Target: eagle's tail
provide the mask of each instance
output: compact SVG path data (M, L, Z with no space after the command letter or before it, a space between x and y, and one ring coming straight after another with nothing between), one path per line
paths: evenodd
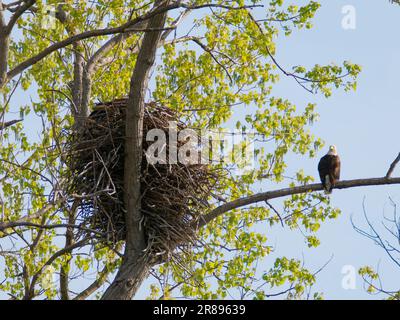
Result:
M324 188L324 193L326 194L330 194L332 193L332 189L333 187L331 183L329 175L326 175L325 179Z

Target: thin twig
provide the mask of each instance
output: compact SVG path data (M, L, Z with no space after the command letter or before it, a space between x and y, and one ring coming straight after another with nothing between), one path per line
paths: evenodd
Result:
M269 207L270 208L273 210L278 217L281 223L282 227L284 227L284 223L281 217L281 216L277 210L266 200L265 202Z
M399 153L395 160L394 160L390 166L390 167L385 177L388 179L389 177L390 179L390 177L399 161L400 161L400 153Z

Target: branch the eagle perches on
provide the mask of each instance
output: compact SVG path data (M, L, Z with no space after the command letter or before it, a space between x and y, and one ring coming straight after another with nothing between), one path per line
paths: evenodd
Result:
M282 189L255 194L250 196L237 199L221 205L217 207L201 218L196 227L200 228L221 215L229 211L260 202L267 201L271 199L292 195L323 190L323 186L320 182L315 184L311 184ZM343 189L356 187L382 185L400 184L400 177L390 178L396 166L400 161L400 152L395 160L390 165L389 169L384 177L374 178L358 179L338 181L333 189Z
M316 191L322 191L323 187L321 183L314 183L316 184L311 184L281 189L259 193L246 197L241 198L222 204L203 216L193 227L200 228L204 226L216 218L229 211L260 202L264 202L273 199L298 194ZM334 188L335 189L344 189L357 187L383 185L400 184L400 177L391 178L391 176L397 165L400 161L400 153L391 164L385 176L384 177L357 179L338 181ZM38 214L31 214L33 215L24 217L16 221L0 223L0 232L1 232L8 228L12 228L22 226L28 226L40 228L49 228L49 226L32 224L29 223L30 218L37 218ZM60 227L64 227L64 225L60 225ZM69 226L72 227L79 227L77 226Z

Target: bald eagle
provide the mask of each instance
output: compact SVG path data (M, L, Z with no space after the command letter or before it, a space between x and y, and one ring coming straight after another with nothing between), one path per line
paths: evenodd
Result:
M336 146L332 145L329 149L328 153L320 159L318 166L319 175L326 194L330 194L337 181L340 179L340 159L337 153Z

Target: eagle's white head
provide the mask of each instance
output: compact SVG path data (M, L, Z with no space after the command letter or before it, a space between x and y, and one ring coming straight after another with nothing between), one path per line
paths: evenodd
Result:
M337 156L337 150L335 145L331 145L329 148L329 150L327 154L330 155L331 155Z

